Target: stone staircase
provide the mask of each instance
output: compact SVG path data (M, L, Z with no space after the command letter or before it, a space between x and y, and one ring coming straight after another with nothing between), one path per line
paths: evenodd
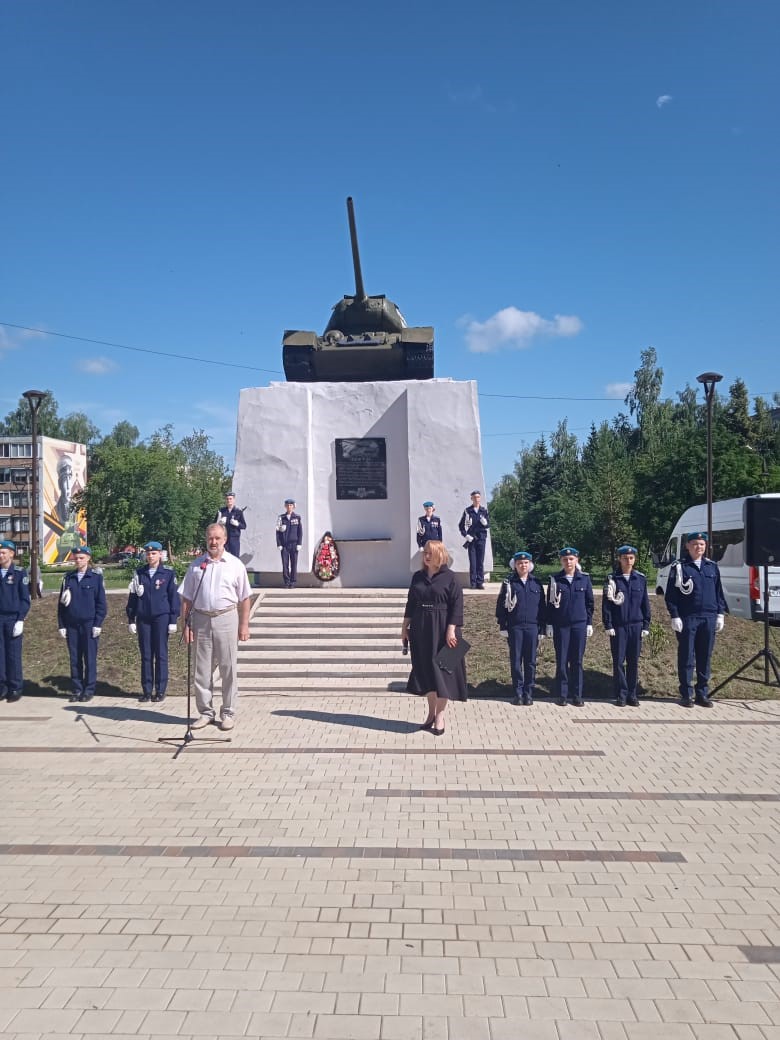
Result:
M368 694L405 689L410 669L410 658L402 655L400 633L407 591L392 589L263 589L255 604L250 620L250 641L239 644L238 667L241 696L297 692L355 693Z

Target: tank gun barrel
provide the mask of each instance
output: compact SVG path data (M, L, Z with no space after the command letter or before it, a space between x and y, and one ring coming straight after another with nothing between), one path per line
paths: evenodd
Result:
M355 279L355 298L362 301L366 299L362 275L354 212L353 200L352 197L347 197L347 206Z

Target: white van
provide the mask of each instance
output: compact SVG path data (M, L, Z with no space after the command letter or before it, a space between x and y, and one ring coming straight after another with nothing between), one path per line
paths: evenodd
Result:
M738 617L764 621L763 586L763 569L746 565L744 561L744 498L736 498L712 503L712 543L705 554L719 565L725 597L731 614ZM677 521L658 566L656 593L662 596L665 592L671 566L684 549L686 534L692 531L705 531L707 527L707 505L703 504L688 508ZM774 566L768 568L769 588L769 620L780 624L780 567ZM760 497L780 498L780 493Z

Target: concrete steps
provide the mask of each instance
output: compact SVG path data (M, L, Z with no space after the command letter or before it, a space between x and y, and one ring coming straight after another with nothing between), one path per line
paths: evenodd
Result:
M341 589L265 590L255 603L250 622L250 640L239 645L239 686L242 696L315 692L340 693L378 693L405 688L410 668L409 658L401 654L400 631L406 597L406 590Z

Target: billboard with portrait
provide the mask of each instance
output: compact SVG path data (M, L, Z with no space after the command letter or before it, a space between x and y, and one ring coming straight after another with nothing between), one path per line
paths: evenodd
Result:
M85 487L87 478L87 465L86 446L82 444L43 437L41 441L41 494L44 525L43 562L51 564L65 562L74 548L87 542L86 515L84 511L76 511L73 505L74 495Z

